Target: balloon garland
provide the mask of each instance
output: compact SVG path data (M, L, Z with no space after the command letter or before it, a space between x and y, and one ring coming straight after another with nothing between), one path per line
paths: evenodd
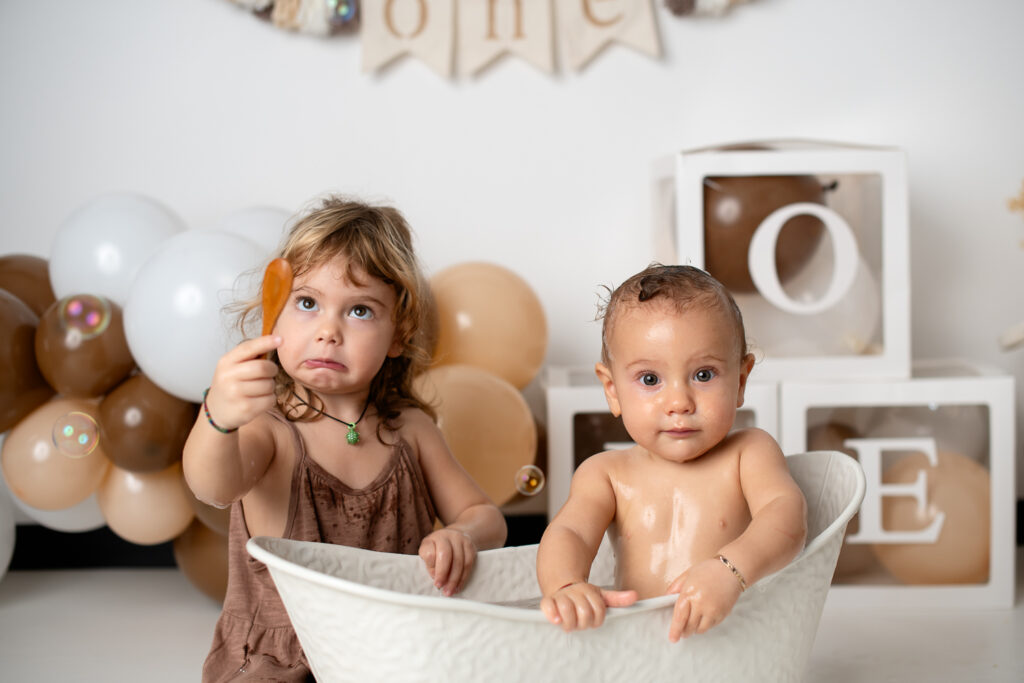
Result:
M226 586L228 513L196 500L184 481L181 462L183 447L218 357L240 340L221 310L233 301L256 297L259 272L289 226L291 213L271 207L252 207L229 215L209 229L192 229L160 202L138 194L116 193L99 196L71 214L59 229L48 259L22 254L0 255L0 579L6 570L14 543L14 505L43 527L75 533L106 526L123 540L144 546L173 541L175 561L196 588L220 601ZM522 277L496 264L468 263L449 267L431 281L431 316L424 334L431 342L434 366L421 378L425 398L435 403L440 425L461 463L498 504L541 492L544 474L535 464L539 439L534 418L520 391L538 374L547 349L547 326L541 303ZM490 416L504 415L499 426Z

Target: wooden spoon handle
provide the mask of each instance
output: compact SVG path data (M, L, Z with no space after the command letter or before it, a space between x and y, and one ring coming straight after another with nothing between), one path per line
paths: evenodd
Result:
M289 262L281 257L271 261L268 265L265 272L262 287L262 307L263 311L262 324L262 335L267 335L271 333L280 314L286 304L291 293L292 281L292 272Z

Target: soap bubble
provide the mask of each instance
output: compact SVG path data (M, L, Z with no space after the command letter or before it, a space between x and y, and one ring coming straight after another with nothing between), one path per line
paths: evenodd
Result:
M59 319L67 340L77 340L77 343L67 344L71 348L75 348L83 341L97 337L105 331L111 322L111 310L109 302L103 298L91 295L83 294L63 298L60 303Z
M516 472L515 479L515 483L517 491L522 494L528 496L532 496L539 493L543 490L545 483L545 478L542 470L534 465L527 465L522 467Z
M97 447L99 429L95 420L89 415L83 412L74 411L60 417L55 421L52 434L54 443L60 452L69 457L80 458L89 455Z

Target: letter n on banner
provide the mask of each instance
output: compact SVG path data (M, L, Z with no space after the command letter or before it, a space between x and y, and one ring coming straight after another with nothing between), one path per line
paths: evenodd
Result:
M553 23L551 0L460 0L458 9L459 71L461 75L472 75L486 67L503 54L508 53L516 55L547 73L554 72Z
M417 57L442 76L449 77L452 71L454 36L454 0L362 0L360 7L360 29L363 52L363 72L376 71L401 56L409 54Z
M660 43L651 0L557 0L555 4L558 10L559 28L570 69L579 70L610 43L617 42L627 45L655 58L660 57Z

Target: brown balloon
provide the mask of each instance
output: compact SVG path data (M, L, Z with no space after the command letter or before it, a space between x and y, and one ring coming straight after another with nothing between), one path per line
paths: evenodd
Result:
M833 582L846 582L877 569L878 563L870 544L860 543L854 544L848 543L845 539L857 533L859 526L859 516L855 514L847 526L844 541L839 555L834 573ZM838 451L857 459L857 452L843 445L846 440L860 437L855 429L841 422L830 422L810 427L807 432L807 451L831 450Z
M0 432L8 430L54 395L54 391L45 380L38 367L35 359L34 340L39 319L26 303L6 290L0 289Z
M940 511L946 515L936 543L874 544L873 549L882 565L895 577L906 584L967 584L986 583L989 578L990 536L990 476L988 470L977 462L960 454L939 450L937 466L932 466L921 452L907 455L885 470L883 476L883 483L913 483L921 470L927 475L926 504L921 511L915 498L904 496L885 496L882 505L882 527L887 531L917 531L928 527Z
M220 508L210 505L198 500L189 490L190 496L190 502L197 518L201 522L212 530L221 535L227 536L229 531L230 515L231 507Z
M138 472L149 472L162 470L181 459L183 447L196 416L197 407L164 391L143 374L136 374L118 385L100 403L100 426L105 450L112 463L123 469Z
M13 494L29 506L41 510L63 510L82 502L94 493L110 467L99 440L95 419L97 411L93 402L76 399L56 398L45 403L16 424L3 442L2 463L4 477ZM69 427L70 441L59 440L63 427Z
M184 532L173 541L173 553L178 566L193 586L218 603L223 603L227 588L228 568L228 542L226 537L210 529L196 519Z
M544 360L547 346L547 323L541 303L526 281L509 269L490 263L471 262L451 266L436 274L430 282L438 316L438 336L434 359L436 365L465 364L491 372L520 390L532 381Z
M37 316L41 316L56 299L49 277L47 260L39 257L23 254L10 254L0 257L0 288L5 289L26 303Z
M729 176L707 177L704 182L704 235L705 269L733 292L756 292L748 266L748 252L753 235L761 223L774 211L790 204L801 202L824 204L824 189L814 176L780 176ZM775 256L777 273L781 283L785 284L805 266L815 251L824 231L824 226L818 218L808 215L797 215L786 222L778 237Z
M42 315L35 336L35 356L40 369L47 382L59 393L66 396L84 398L101 396L127 377L135 366L125 337L121 308L107 299L90 295L75 295L58 300Z
M437 408L438 424L454 456L489 497L500 506L515 498L517 493L515 475L519 468L535 462L537 450L537 432L531 411L521 393L511 384L494 374L468 365L447 365L433 368L418 378L415 385L418 393Z
M169 541L182 534L195 517L180 463L176 463L168 468L159 472L136 473L112 466L97 489L97 501L107 523L112 531L125 540L142 545L151 545Z

